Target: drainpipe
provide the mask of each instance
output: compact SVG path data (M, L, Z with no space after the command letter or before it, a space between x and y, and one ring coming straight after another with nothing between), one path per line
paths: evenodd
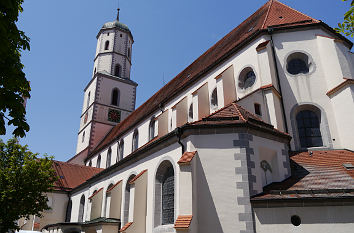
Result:
M185 151L185 147L183 143L181 141L181 137L183 133L183 132L182 128L178 127L176 129L176 134L178 139L178 143L181 145L182 153L182 155Z
M286 117L284 103L283 99L283 95L281 87L279 72L277 63L276 58L276 52L274 47L273 36L272 38L273 28L268 28L268 32L270 36L270 40L271 44L272 54L273 60L275 67L276 76L278 84L279 92L281 96L280 103L281 101L282 114L285 127L286 134L287 133L289 133L288 130L287 118ZM290 143L289 145L289 150L290 148Z

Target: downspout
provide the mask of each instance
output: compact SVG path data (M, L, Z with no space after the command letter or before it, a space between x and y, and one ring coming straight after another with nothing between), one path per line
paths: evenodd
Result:
M268 32L270 36L271 47L272 51L272 55L275 68L276 76L278 84L279 92L281 96L280 100L281 104L282 112L284 114L282 114L285 127L285 132L288 133L289 133L288 130L287 118L286 117L284 103L283 99L283 95L281 87L279 72L277 63L276 58L276 52L274 46L273 38L272 36L273 28L268 28ZM289 144L289 150L290 148L290 142Z
M185 151L185 147L183 143L181 141L181 137L183 133L183 132L182 128L178 127L176 129L176 134L178 139L178 143L181 145L182 153L182 155Z

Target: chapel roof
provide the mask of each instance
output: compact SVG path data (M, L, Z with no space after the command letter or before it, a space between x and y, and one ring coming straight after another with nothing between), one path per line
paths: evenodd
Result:
M57 190L63 190L68 191L83 183L90 178L96 174L103 170L103 169L69 163L67 162L53 161L53 165L52 166L55 172L58 177L58 179L54 184L54 189Z
M97 146L90 152L89 157L103 149L125 133L130 130L147 117L154 113L162 105L174 97L187 87L201 78L203 74L207 73L211 69L232 54L240 49L262 33L266 33L269 28L284 29L295 28L314 25L318 25L322 22L293 9L286 5L275 0L270 0L244 21L210 48L185 69L163 87L121 122L110 130Z
M293 152L290 155L290 159L292 174L289 178L281 182L276 182L264 187L264 191L263 193L252 198L253 201L276 200L282 200L286 199L291 200L302 199L325 198L343 198L354 197L354 152L347 150L321 150L319 151Z

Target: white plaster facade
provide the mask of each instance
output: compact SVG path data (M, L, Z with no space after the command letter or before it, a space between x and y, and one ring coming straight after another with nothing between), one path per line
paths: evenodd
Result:
M328 231L346 232L354 227L354 221L347 217L353 209L351 202L348 206L293 207L285 206L274 208L253 207L249 198L263 192L263 188L271 183L283 181L291 176L288 150L319 149L345 149L354 150L354 143L350 133L354 131L354 87L352 81L344 81L354 79L354 56L350 51L352 44L325 26L319 24L308 26L265 31L259 34L215 64L200 77L161 104L127 129L117 134L106 144L101 140L115 132L110 130L114 125L107 120L108 108L120 109L122 120L134 113L136 84L130 80L132 35L117 20L115 26L101 29L98 35L93 78L85 89L84 101L77 147L78 156L70 161L88 166L106 168L102 172L70 191L72 206L70 222L79 222L80 200L84 196L83 218L86 223L92 221L91 214L95 210L91 209L92 203L101 207L99 217L109 218L111 198L119 198L121 227L123 232L180 232L179 228L174 226L178 220L178 216L193 216L186 232L301 232ZM208 115L224 110L233 102L261 119L265 125L273 125L275 129L267 130L228 125L209 127L194 127L186 122L203 122ZM156 224L157 212L157 171L163 161L168 161L173 169L174 221L167 224ZM298 113L304 110L315 112L319 120L318 129L323 146L305 147L300 143L299 126L297 121ZM295 75L288 72L289 60L296 52L306 57L308 71ZM256 79L245 89L240 85L245 70L252 70ZM119 88L120 94L119 106L110 106L112 88ZM107 188L121 181L119 197L107 196ZM297 228L289 223L292 213L300 214L304 224ZM186 166L178 162L184 152L193 152L197 153ZM117 63L122 66L122 77L114 77L114 67ZM138 150L133 149L133 132L138 132ZM149 135L151 120L155 120L153 141ZM124 141L123 158L119 158L119 144ZM217 95L216 105L211 103L215 88ZM138 175L133 184L127 185L132 175ZM111 151L111 161L107 167L108 151ZM96 190L101 196L93 201L90 197L97 195ZM55 231L54 227L45 229L51 233ZM103 228L96 227L94 232L101 232ZM262 169L262 163L272 169ZM194 110L191 117L189 109Z

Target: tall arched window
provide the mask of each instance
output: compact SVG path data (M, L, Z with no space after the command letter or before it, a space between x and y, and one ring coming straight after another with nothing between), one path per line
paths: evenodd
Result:
M192 122L194 118L193 114L194 116L193 111L193 103L191 103L189 107L188 114L188 121L191 122Z
M138 142L139 134L137 128L134 132L132 142L132 152L138 149Z
M108 150L107 154L106 167L107 168L111 166L111 155L112 153L111 146Z
M105 211L104 211L106 219L107 218L109 218L110 209L111 199L111 194L110 192L106 192L105 207ZM113 185L112 182L107 188L108 191Z
M130 197L130 186L132 186L128 183L136 176L134 174L132 175L128 178L124 192L125 192L124 209L123 214L124 212L124 221L123 225L127 223L129 220L129 213Z
M158 169L156 174L155 195L155 216L154 223L155 227L160 225L173 224L174 222L174 202L175 198L174 197L175 193L174 176L174 170L172 164L168 161L163 161L160 165Z
M86 196L82 195L80 201L79 211L78 218L78 222L83 222L84 212L85 201L85 197Z
M90 92L89 92L87 97L87 101L86 108L90 107L89 106L90 100Z
M117 105L119 105L120 97L120 92L118 88L114 88L112 91L111 100L111 105L119 106Z
M218 98L217 93L217 89L216 86L212 92L211 97L211 105L213 109L217 108L218 106Z
M99 155L97 159L96 168L100 168L101 160L101 155Z
M84 142L85 136L85 130L82 135L82 142Z
M124 148L124 141L122 138L118 145L117 158L117 162L121 160L122 158L123 160Z
M152 140L155 136L155 122L156 122L154 118L152 119L151 120L149 126L149 140Z
M121 67L118 63L117 65L116 63L114 71L114 76L120 77L121 73Z
M131 54L131 51L129 47L127 53L128 54L128 58L130 58Z
M296 116L296 120L297 124L299 137L301 146L302 148L315 147L323 146L322 135L321 135L319 118L316 113L310 110L304 110L299 112Z
M105 50L108 50L109 48L109 43L108 39L105 43Z
M72 205L72 201L70 199L67 206L66 213L65 222L70 222L71 220Z
M92 167L90 166L92 166L92 161L90 159L88 166Z

